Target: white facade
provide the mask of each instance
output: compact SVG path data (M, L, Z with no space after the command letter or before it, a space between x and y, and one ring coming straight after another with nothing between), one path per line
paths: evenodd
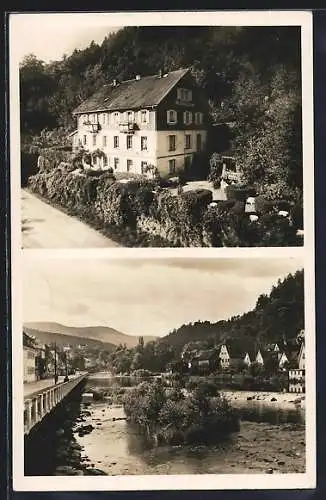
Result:
M264 365L264 361L261 353L260 350L259 350L256 356L256 357L255 361L260 364L263 365Z
M207 138L207 131L202 129L194 130L157 130L156 110L138 110L125 112L97 112L79 115L77 119L78 128L76 133L72 134L73 149L77 150L81 146L90 152L101 150L107 158L97 158L95 165L99 168L107 169L112 168L114 172L127 172L139 174L144 174L148 166L156 166L162 176L172 176L184 170L186 164L191 164L194 152L205 150Z
M283 353L279 355L279 367L282 369L287 362L288 364L288 359L285 353Z
M289 372L289 392L292 392L301 393L305 392L305 370L303 369L297 368L295 369L290 369Z
M24 346L23 347L23 357L24 379L24 383L32 382L36 381L36 361L35 363L36 355L37 353L35 349Z
M228 351L228 350L225 344L224 343L221 347L219 355L221 367L224 368L228 368L230 365L230 357Z
M248 353L246 353L244 358L243 361L248 367L249 365L250 367L251 363L250 357Z

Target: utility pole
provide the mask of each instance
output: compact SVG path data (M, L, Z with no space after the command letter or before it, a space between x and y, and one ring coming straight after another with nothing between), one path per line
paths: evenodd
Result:
M66 364L65 369L66 373L65 377L64 382L68 382L69 381L68 372L68 352L69 348L65 348L65 366Z
M57 368L57 356L56 341L54 344L54 377L55 383L56 385L58 381Z

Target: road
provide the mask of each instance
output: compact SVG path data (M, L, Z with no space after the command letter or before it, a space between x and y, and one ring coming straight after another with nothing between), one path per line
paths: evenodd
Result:
M119 245L76 218L68 215L42 201L27 190L22 190L22 244L23 248L80 248L117 247Z
M35 393L38 393L55 385L53 376L52 378L40 380L34 382L24 383L24 397L25 399ZM73 375L69 375L69 380L71 380L80 376L80 373ZM60 376L59 375L57 384L64 382L64 376Z

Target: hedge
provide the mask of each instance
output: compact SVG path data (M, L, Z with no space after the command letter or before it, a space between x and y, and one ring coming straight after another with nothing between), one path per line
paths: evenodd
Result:
M71 164L61 161L59 167L40 171L29 179L29 185L32 190L47 199L69 210L73 213L104 229L117 228L121 231L133 233L135 238L139 238L142 244L146 245L144 234L157 239L159 246L165 246L160 241L167 242L170 246L195 247L208 246L220 247L225 246L281 246L298 244L295 227L288 218L278 216L277 212L262 211L258 221L252 222L244 212L244 202L234 199L212 203L212 192L206 189L184 192L178 195L172 194L170 190L160 188L154 180L134 179L124 182L118 182L110 171L98 176L90 176L85 173L71 172Z
M228 185L225 189L227 200L234 200L242 202L245 202L248 197L256 196L256 191L254 187L250 186L246 186L234 184L230 184L232 185Z

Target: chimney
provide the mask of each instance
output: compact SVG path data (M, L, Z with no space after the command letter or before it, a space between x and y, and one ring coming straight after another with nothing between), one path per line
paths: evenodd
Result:
M140 80L141 78L140 74L137 74L136 76L136 80Z
M117 85L117 79L113 79L113 84L112 82L113 87L116 87Z
M158 77L161 78L162 78L163 74L163 70L161 68L159 71Z

